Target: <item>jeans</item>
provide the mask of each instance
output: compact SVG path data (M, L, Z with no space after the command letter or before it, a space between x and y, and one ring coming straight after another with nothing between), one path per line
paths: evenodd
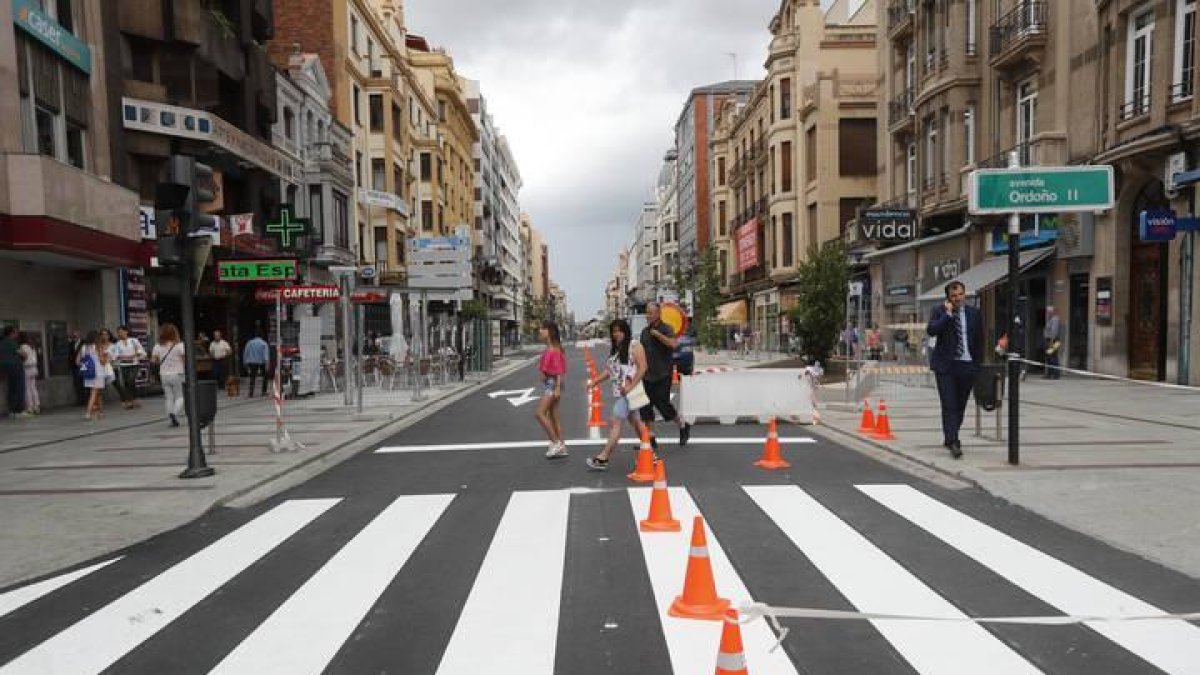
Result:
M137 365L116 365L116 378L115 383L120 399L124 403L132 402L137 398L136 385Z
M226 358L213 360L213 373L217 388L219 390L225 386L228 372L228 357Z
M246 364L245 366L249 380L249 385L247 389L247 396L252 398L256 377L262 377L262 395L266 397L268 384L265 364Z
M935 373L941 408L944 443L959 442L959 432L963 423L967 406L979 369L976 365L970 362L954 361L948 371Z
M640 414L643 422L650 423L654 422L654 412L656 408L666 421L673 421L677 418L678 414L671 402L671 377L662 380L652 381L643 379L643 385L650 402L647 406L640 409Z
M185 378L184 374L162 374L161 378L165 399L165 409L168 416L178 416L184 412L184 394L183 387Z
M23 364L17 364L12 366L4 366L2 374L7 384L7 401L9 412L15 415L25 411L25 376Z

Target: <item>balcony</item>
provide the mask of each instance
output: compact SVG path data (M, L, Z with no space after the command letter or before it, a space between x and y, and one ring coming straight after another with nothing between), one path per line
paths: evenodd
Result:
M753 146L753 151L751 155L754 159L757 166L762 166L767 160L768 156L766 144L764 139L759 139Z
M903 91L896 97L889 101L889 128L894 133L906 128L910 128L913 120L914 114L913 104L914 100L914 93L910 88Z
M889 5L887 11L887 26L889 39L895 40L911 33L913 28L913 21L915 10L915 0L893 0Z
M1018 144L977 163L976 168L1008 168L1011 153L1016 152L1020 166L1057 166L1065 164L1068 158L1066 151L1066 132L1040 132L1033 139Z
M1015 69L1030 61L1038 63L1043 56L1048 37L1047 22L1048 16L1047 3L1041 0L1030 0L1019 3L1017 7L1000 18L990 29L990 62L992 67L1000 69Z
M1118 112L1118 117L1119 121L1123 122L1135 119L1149 114L1151 98L1148 92L1145 95L1136 97L1132 100L1123 102L1120 106Z

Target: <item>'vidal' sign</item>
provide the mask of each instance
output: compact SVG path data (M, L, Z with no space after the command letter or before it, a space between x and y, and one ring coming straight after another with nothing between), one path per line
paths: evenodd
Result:
M918 238L915 213L912 209L866 209L861 212L858 219L861 237L864 241L875 242L889 242L914 240Z

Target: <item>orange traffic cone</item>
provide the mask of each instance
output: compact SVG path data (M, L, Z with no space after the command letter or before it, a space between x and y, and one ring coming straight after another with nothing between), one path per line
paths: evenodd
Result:
M792 465L781 458L781 449L778 436L776 419L772 416L769 421L768 433L762 458L754 463L755 465L765 469L772 470L788 468Z
M681 523L673 518L667 485L664 463L660 460L655 463L655 476L648 517L646 520L640 521L640 531L645 532L679 532L681 528Z
M668 614L672 617L708 620L721 620L731 601L717 596L706 540L704 522L701 516L695 516L683 592L680 596L676 597L669 609Z
M728 609L725 614L716 666L715 675L749 675L746 662L737 611L733 609Z
M874 431L868 435L869 437L876 440L883 440L890 441L896 439L891 430L887 411L887 407L884 401L879 400L879 413L876 418L876 426Z
M588 425L590 437L594 439L600 438L601 434L600 430L605 426L603 418L601 397L599 386L593 386L591 390L590 417Z
M870 404L869 399L864 399L862 417L858 433L869 434L874 433L876 424L874 413Z
M654 481L656 477L654 465L654 452L651 446L649 438L649 432L643 428L641 435L641 444L638 452L636 464L634 471L626 476L636 482L647 482Z

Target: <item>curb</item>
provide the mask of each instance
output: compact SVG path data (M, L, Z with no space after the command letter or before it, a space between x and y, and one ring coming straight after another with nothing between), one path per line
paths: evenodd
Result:
M885 451L891 455L920 466L954 480L966 483L973 487L986 491L988 491L980 482L960 471L951 471L928 461L911 455L870 438L863 437L829 422L823 418L820 424L811 425L813 432L823 436L828 440L841 440L830 437L833 435L821 430L828 430L843 438L851 439L859 444Z
M230 505L254 493L264 490L268 492L255 500L236 506L242 509L298 484L272 486L318 463L329 460L339 452L346 455L329 462L322 472L356 455L372 443L375 436L386 438L430 416L478 391L494 381L508 376L535 361L538 356L523 359L494 373L486 379L471 383L457 391L451 392L443 397L425 402L422 406L367 430L339 444L322 450L293 465L289 466L279 473L237 490L214 501L204 512Z

